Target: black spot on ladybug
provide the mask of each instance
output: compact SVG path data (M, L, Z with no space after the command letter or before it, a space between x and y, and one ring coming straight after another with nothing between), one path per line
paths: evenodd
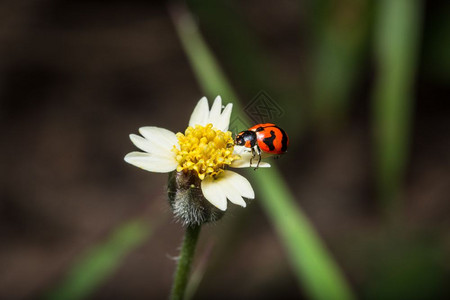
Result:
M257 132L262 131L265 129L262 127L258 127L255 131Z
M286 152L287 148L287 142L288 140L287 135L284 130L279 127L277 127L280 131L282 134L282 142L281 140L282 146L281 151L284 152Z
M269 137L265 137L263 140L264 143L268 146L270 151L272 151L276 148L275 147L273 143L276 137L275 133L272 129L270 132L271 136Z

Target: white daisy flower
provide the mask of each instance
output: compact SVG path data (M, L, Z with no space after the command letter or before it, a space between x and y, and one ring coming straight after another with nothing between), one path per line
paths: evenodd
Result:
M174 133L166 129L155 127L142 127L138 130L142 136L131 134L130 139L137 147L146 152L131 152L125 156L125 161L133 165L148 171L164 173L175 171L179 173L192 174L198 178L203 196L213 205L223 212L227 209L227 199L233 203L245 207L246 203L243 198L253 199L255 195L252 186L246 178L239 174L229 170L228 167L238 168L249 167L256 167L256 160L250 165L251 153L244 147L234 146L234 141L232 137L232 133L228 130L232 108L232 104L227 104L222 111L222 98L217 96L210 110L206 97L200 99L191 116L188 127L184 133ZM267 162L260 162L259 167L271 167Z

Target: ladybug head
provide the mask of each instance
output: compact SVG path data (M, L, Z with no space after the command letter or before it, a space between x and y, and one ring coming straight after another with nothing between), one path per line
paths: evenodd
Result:
M244 146L250 148L255 146L256 142L256 133L252 131L242 131L236 136L235 140L235 144L239 146Z

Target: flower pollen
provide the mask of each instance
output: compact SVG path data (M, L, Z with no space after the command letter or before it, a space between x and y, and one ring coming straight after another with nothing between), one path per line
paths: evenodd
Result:
M176 159L178 163L177 171L195 171L202 181L208 175L215 176L221 173L227 165L230 165L232 161L240 158L239 155L233 154L234 142L231 131L223 132L213 128L213 124L207 124L206 126L196 125L195 128L189 126L184 133L176 133L180 147L180 149L174 147L172 151L176 153Z

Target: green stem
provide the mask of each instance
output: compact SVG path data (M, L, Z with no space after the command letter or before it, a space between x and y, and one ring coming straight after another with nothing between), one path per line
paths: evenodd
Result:
M192 226L187 227L181 250L175 275L172 287L171 300L179 300L183 299L189 276L191 266L191 262L192 263L196 245L200 231L201 227L200 225L196 225Z

